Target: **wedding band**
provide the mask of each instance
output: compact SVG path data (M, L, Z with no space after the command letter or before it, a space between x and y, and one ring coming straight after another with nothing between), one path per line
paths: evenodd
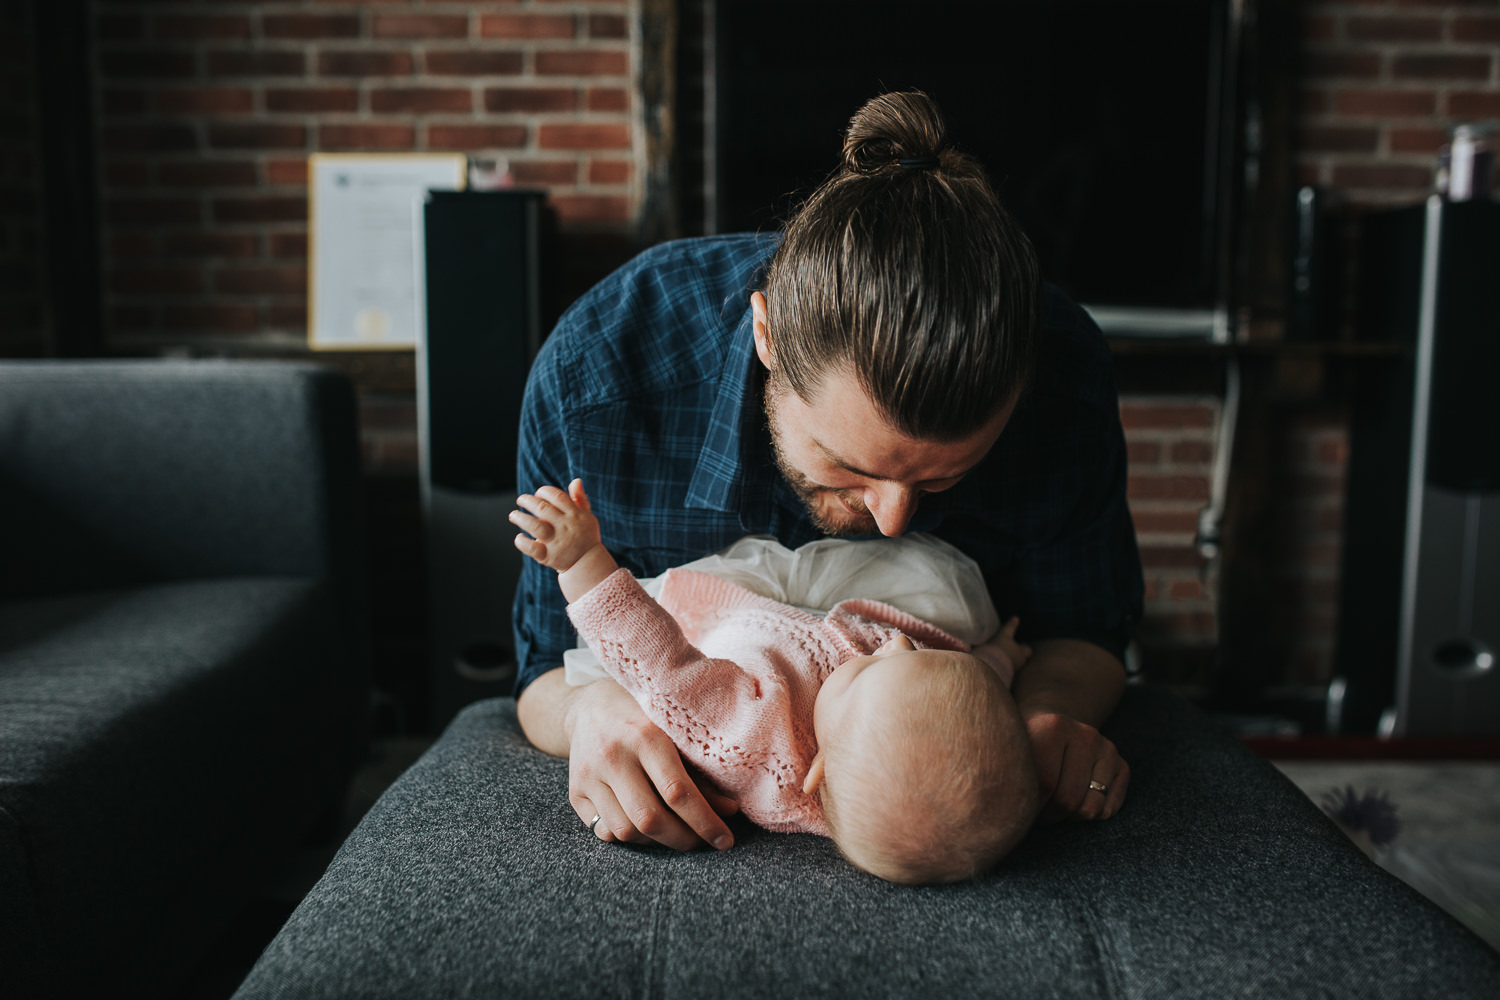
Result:
M601 815L596 813L587 825L589 833L593 835L595 827L601 820Z
M1089 784L1089 789L1095 791L1102 793L1107 793L1107 785L1096 780L1091 780Z

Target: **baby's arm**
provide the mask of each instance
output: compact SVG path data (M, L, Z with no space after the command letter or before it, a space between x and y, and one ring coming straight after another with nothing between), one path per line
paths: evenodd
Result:
M515 546L527 556L558 572L558 583L567 601L575 602L618 569L618 565L602 543L598 520L592 513L580 479L574 479L567 492L555 486L540 486L535 495L524 494L517 498L518 509L511 512L508 519L523 531L515 537Z
M1008 685L1012 682L1014 674L1020 671L1032 654L1031 647L1017 642L1014 637L1020 620L1013 616L996 634L984 643L973 648L974 655L992 667Z

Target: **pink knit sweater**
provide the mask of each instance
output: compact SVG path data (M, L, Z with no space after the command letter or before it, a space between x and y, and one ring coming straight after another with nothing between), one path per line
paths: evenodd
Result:
M863 599L840 602L823 618L761 596L716 577L688 570L670 570L664 577L659 604L650 598L631 575L622 568L568 607L572 622L611 675L633 695L650 720L670 736L681 752L738 803L745 816L769 831L828 834L818 799L801 791L817 747L813 729L813 708L818 690L835 667L853 657L870 653L901 633L920 647L969 651L967 643L890 605Z

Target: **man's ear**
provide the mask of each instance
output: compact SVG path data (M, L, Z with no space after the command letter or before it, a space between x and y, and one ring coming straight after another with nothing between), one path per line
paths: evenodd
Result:
M815 755L803 786L804 794L811 795L817 792L822 783L824 775L824 755L821 749Z
M767 319L767 302L763 293L759 291L751 293L750 301L753 319L753 328L757 354L764 366L769 370L773 369L773 357Z

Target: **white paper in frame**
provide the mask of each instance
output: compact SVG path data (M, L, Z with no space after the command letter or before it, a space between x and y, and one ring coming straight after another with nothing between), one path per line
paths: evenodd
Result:
M427 190L459 190L465 186L466 157L462 154L319 154L309 157L309 272L308 343L313 350L414 349L424 317L419 316L420 215Z

